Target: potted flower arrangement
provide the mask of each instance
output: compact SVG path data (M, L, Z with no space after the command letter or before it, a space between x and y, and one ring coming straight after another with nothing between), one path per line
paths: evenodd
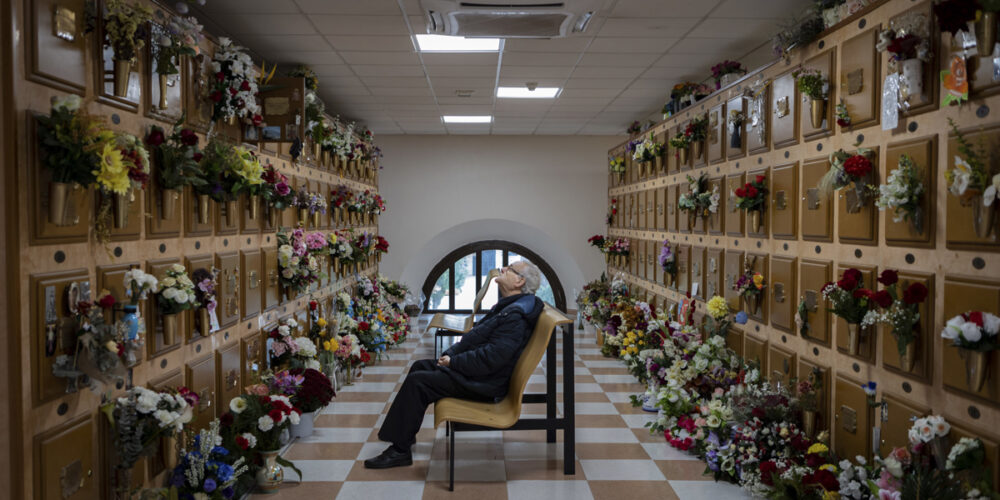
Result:
M340 366L346 370L345 385L353 385L353 380L357 374L355 367L359 367L364 363L364 359L367 355L363 348L361 343L357 336L351 332L357 328L357 322L344 313L339 316L338 327L341 332L337 340L338 347L335 350L335 356L340 362Z
M625 159L622 157L611 157L609 160L609 169L611 173L616 174L619 183L624 180L624 175L626 170L625 165Z
M708 122L707 116L703 115L691 119L683 130L670 139L670 147L676 150L680 164L683 165L687 164L689 148L694 143L694 159L701 158L703 150L704 142L707 136Z
M212 103L213 108L212 119L213 126L217 120L225 120L232 124L238 119L242 122L256 126L260 126L263 120L257 100L258 91L257 82L259 75L249 55L240 46L233 44L232 40L226 37L219 37L219 46L212 58L212 68L215 72L213 81L206 87L207 97Z
M905 371L912 371L916 358L916 343L919 338L920 304L926 300L928 293L927 287L919 282L913 282L903 290L898 278L898 274L896 270L885 269L877 280L886 287L872 296L872 300L879 309L873 308L869 310L863 323L870 324L877 322L890 325L892 329L891 333L895 337L898 350L901 368Z
M620 267L627 265L630 249L630 241L628 238L618 237L607 246L607 251L614 259L617 266Z
M662 167L663 144L655 141L652 131L648 136L641 140L630 141L627 147L632 153L632 160L640 164L640 175L652 174L654 168L658 170ZM656 164L652 165L654 161Z
M720 195L717 184L710 192L708 189L708 177L706 173L701 173L697 179L689 175L687 177L689 188L689 192L681 194L678 202L678 206L680 210L687 212L689 219L689 225L693 227L696 216L707 220L710 215L718 212L718 206Z
M820 181L819 186L820 190L826 193L843 189L853 184L856 201L847 205L847 213L856 213L868 202L870 194L880 192L870 182L875 169L874 160L874 153L871 149L861 148L853 154L840 149L832 153L829 158L831 167Z
M293 329L298 330L298 322L293 318L287 318L280 321L278 326L268 332L268 344L269 366L275 369L281 369L286 367L300 348L300 344L296 342L296 338L293 334Z
M821 128L826 117L827 102L828 96L827 83L827 79L819 70L805 69L801 68L793 72L793 76L796 80L799 91L810 99L810 118L812 127L817 129Z
M168 106L168 78L181 73L179 67L182 56L196 56L199 52L199 42L203 37L202 32L203 28L194 17L184 17L175 15L170 18L166 25L151 22L151 36L153 43L151 47L152 57L155 63L155 71L158 75L159 91L158 109L165 110Z
M867 315L869 311L873 306L873 298L875 294L869 289L864 288L863 277L860 271L854 268L845 270L840 280L835 283L829 283L824 286L821 292L825 300L829 301L832 306L829 310L846 321L848 325L848 350L851 355L857 355L861 338L867 335L869 327L874 325L873 318Z
M137 460L143 456L149 456L155 453L157 444L164 438L163 445L168 468L173 469L176 464L176 448L177 436L193 418L193 407L199 403L199 396L185 387L159 392L148 389L142 386L135 386L127 391L125 395L102 405L100 410L110 422L115 451L117 455L115 463L116 483L120 492L127 497L131 487L130 476L131 470Z
M989 366L991 352L999 348L998 333L1000 333L1000 317L987 312L977 311L969 311L949 319L941 333L942 337L952 341L954 346L960 349L959 353L966 362L968 389L973 392L979 392L982 388Z
M879 33L876 48L879 52L889 52L888 72L899 74L900 101L905 108L910 105L909 98L915 96L919 100L923 93L923 65L931 61L932 57L930 22L924 12L912 11L893 18L890 22L890 26Z
M374 246L376 262L380 262L382 255L388 253L389 245L387 241L384 237L380 235L376 235L375 240L375 244Z
M305 292L312 283L320 279L323 274L319 270L318 261L307 246L305 233L300 227L288 234L283 230L279 230L277 234L279 265L279 283L284 288L299 293Z
M203 156L198 147L199 138L193 130L181 127L184 121L180 120L174 124L171 135L167 136L162 128L157 125L152 125L145 139L145 143L151 150L158 166L158 183L161 190L161 219L172 219L176 211L176 207L185 186L199 186L207 184L198 165Z
M328 405L336 394L329 378L321 372L315 369L306 369L301 372L303 379L300 389L291 397L292 404L302 411L300 423L292 426L291 432L293 437L306 437L312 434L315 417L321 409ZM298 372L293 369L293 373Z
M218 321L216 317L217 301L215 291L218 284L217 278L219 273L218 269L212 267L211 270L203 268L196 269L192 274L192 280L195 284L195 299L194 306L198 312L198 331L201 336L206 337L211 333L218 329Z
M676 256L673 252L669 240L664 240L658 257L659 263L663 271L664 282L666 286L671 286L677 275L677 265Z
M219 418L223 426L223 442L229 450L239 449L251 454L256 460L258 453L262 465L257 469L256 476L257 488L267 494L278 490L284 478L283 466L292 468L301 479L301 472L290 462L279 456L282 432L292 424L299 422L301 411L293 406L289 397L280 395L243 394L232 399L229 404L229 411ZM250 452L251 448L257 453Z
M761 306L761 300L763 295L763 291L766 287L767 283L762 273L753 270L753 261L746 266L743 273L734 284L733 288L744 301L750 314L758 314Z
M918 234L923 232L923 211L921 205L921 201L925 188L917 171L915 163L909 155L904 154L899 157L897 167L889 175L885 184L879 186L879 197L876 201L876 205L881 212L890 208L894 211L893 222L909 221Z
M70 190L90 186L96 182L95 172L99 170L101 163L101 157L98 153L104 144L113 138L113 133L107 130L100 119L80 110L81 97L74 95L59 97L53 97L50 115L38 117L38 131L41 155L41 163L50 171L51 177L48 200L48 219L50 223L58 226L67 225L67 202Z
M959 155L955 155L953 167L945 172L949 192L960 198L962 206L971 206L973 210L973 223L977 237L986 238L992 233L996 218L996 202L997 192L1000 187L1000 173L991 176L991 156L981 145L975 148L958 129L954 122L949 119L958 144Z
M264 169L262 176L262 183L260 187L260 196L262 197L270 226L273 227L277 224L279 214L285 209L293 205L294 199L294 194L285 175L277 171L273 165L269 164Z
M137 138L129 134L115 134L112 140L105 142L99 153L100 162L95 181L101 192L101 203L99 207L95 225L98 241L105 243L110 239L110 227L121 228L128 226L128 215L131 204L135 199L135 191L144 189L149 177L149 165L148 152ZM111 218L111 224L107 223Z
M725 60L711 67L712 75L715 82L715 88L717 90L734 82L746 73L746 69L738 62L734 61Z
M118 97L126 97L132 67L145 43L144 26L152 19L152 11L147 7L137 4L130 4L123 0L108 0L105 4L106 11L103 16L104 24L104 33L107 43L113 49L114 69L114 95Z
M188 276L184 266L175 263L165 271L166 276L160 280L157 290L157 304L163 327L163 339L165 345L172 345L175 339L178 321L177 314L183 311L191 309L196 303L195 285Z
M236 487L241 478L249 469L245 457L232 458L228 449L218 444L224 442L220 433L220 420L213 420L207 429L202 429L194 438L190 449L182 454L179 464L170 471L168 478L169 490L165 498L198 498L204 500L230 500L236 498Z
M750 227L753 233L758 233L761 231L762 223L762 215L767 206L767 196L769 192L766 181L766 175L757 175L753 181L746 183L743 187L735 189L736 200L738 208L745 210L750 219Z

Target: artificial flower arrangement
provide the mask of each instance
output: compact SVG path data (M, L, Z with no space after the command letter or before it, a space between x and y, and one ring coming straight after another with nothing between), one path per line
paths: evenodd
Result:
M301 479L302 474L292 463L276 455L281 447L281 433L292 424L296 424L300 421L301 411L293 406L289 397L281 395L256 394L243 394L232 399L229 403L229 410L220 417L222 428L223 446L237 454L248 457L248 462L259 463L258 456L265 460L274 460L283 466L293 468Z
M207 220L207 198L226 204L226 217L229 224L236 224L236 198L245 193L251 196L257 195L263 182L263 168L253 152L240 147L236 147L215 135L207 144L201 164L206 183L200 186L195 186L195 191L199 196L199 222L208 222L201 220L203 215Z
M627 259L630 251L630 239L622 237L618 237L613 241L611 241L607 248L607 253L613 256L623 259Z
M895 337L902 367L906 371L911 371L915 360L915 343L919 336L920 304L924 302L929 294L926 286L919 282L913 281L904 290L899 282L898 271L887 269L881 273L877 281L886 287L872 296L872 300L877 307L869 310L861 323L866 324L882 323L891 326L891 333Z
M238 121L260 127L263 121L260 107L257 102L258 90L257 80L260 75L255 68L252 60L242 47L235 45L228 37L219 37L219 46L213 56L210 69L214 74L214 80L206 86L207 98L213 103L212 124L219 120Z
M652 131L649 136L642 139L629 142L627 148L632 154L632 160L643 164L649 163L658 159L662 160L662 156L664 152L663 144L655 141Z
M137 268L133 268L125 272L123 280L126 295L130 300L130 304L134 306L138 305L139 301L147 299L150 292L155 293L158 287L158 281L156 277Z
M113 296L103 290L101 298L97 302L83 301L70 305L70 312L74 314L75 328L73 346L58 356L52 366L52 372L54 376L68 379L67 392L76 392L79 382L84 381L89 389L96 393L102 393L108 387L124 381L126 374L126 366L135 366L142 343L140 338L130 339L125 322L106 322L104 311L114 307L115 301ZM55 349L55 339L51 339L51 348L47 343L46 350Z
M942 338L953 341L953 346L959 349L959 354L966 360L966 370L968 389L974 392L980 392L985 381L991 352L1000 348L1000 339L998 335L1000 331L1000 317L990 313L981 311L969 311L949 319L941 333Z
M912 157L906 154L901 154L897 164L897 168L891 171L885 184L879 185L879 195L875 205L882 211L889 209L893 209L893 222L909 221L918 233L922 233L924 216L921 202L925 189Z
M160 493L167 498L188 498L204 500L229 500L237 497L237 486L241 479L250 469L244 456L233 458L230 449L222 445L224 441L220 433L221 423L217 419L212 421L207 429L200 430L191 443L191 449L182 453L178 465L169 472L167 491Z
M145 43L145 26L152 18L152 10L139 4L130 4L123 0L108 0L104 5L106 10L103 16L104 33L107 44L112 48L114 62L114 92L116 96L123 97L127 96L128 83L132 65L136 63L139 54Z
M823 18L818 13L808 16L801 22L785 29L781 31L772 38L772 51L776 57L783 59L787 62L790 58L789 54L793 48L805 46L814 41L825 28Z
M715 82L716 91L721 88L727 75L736 75L741 76L746 74L746 69L737 61L724 60L723 62L715 64L711 67L712 77Z
M381 195L375 193L369 195L368 200L368 213L372 216L378 216L386 211L386 205L384 199ZM366 195L368 192L366 189Z
M350 122L345 125L341 124L339 119L335 119L335 131L333 135L330 139L330 143L332 150L335 155L342 163L351 161L355 159L354 149L353 145L355 122Z
M798 407L802 412L803 429L806 435L811 438L815 434L816 415L820 408L820 396L823 386L823 373L818 367L814 367L806 378L795 383Z
M848 347L850 355L857 355L858 347L862 337L867 333L868 327L874 325L874 318L867 314L874 306L874 300L875 292L864 287L863 276L861 272L854 268L850 268L845 271L840 279L836 282L826 283L821 292L824 299L830 302L829 311L845 320L848 325Z
M272 226L276 224L277 218L277 214L281 211L292 206L294 201L294 193L291 188L287 177L276 169L273 164L268 164L264 169L261 177L263 182L260 186L260 195L264 202L268 216Z
M299 210L299 221L304 224L307 223L310 216L313 218L313 224L318 227L320 214L326 214L327 208L327 203L325 198L321 194L310 192L304 183L294 194L293 206Z
M388 253L389 245L387 241L384 237L380 235L376 235L374 248L375 252L374 254L377 260L380 260L382 255Z
M320 371L313 369L306 369L301 372L302 381L300 389L292 396L291 400L294 406L299 409L305 414L316 412L328 405L336 395L335 391L329 378ZM297 374L297 369L292 371Z
M196 303L195 287L183 265L175 264L165 271L166 276L159 281L159 285L156 292L158 312L163 323L164 345L172 345L177 331L178 322L177 314L194 307Z
M710 335L717 336L726 337L728 333L728 329L731 323L729 316L730 311L728 303L724 297L716 295L711 298L706 304L708 315L708 331Z
M691 105L700 98L710 95L715 90L706 85L690 82L684 82L673 85L670 95L671 101L664 106L663 110L664 114L670 114L678 112L686 107Z
M619 183L623 180L626 169L625 165L625 161L624 157L610 157L609 160L609 171L612 173L617 175Z
M626 131L628 135L638 135L641 131L641 124L638 120L634 120L629 126Z
M992 154L986 152L981 141L976 148L971 143L950 118L949 122L956 137L959 155L955 155L953 167L947 170L945 174L948 185L948 191L959 198L963 206L971 206L973 210L973 223L977 237L984 238L989 236L995 224L997 194L1000 189L1000 172L991 177Z
M859 148L854 154L846 152L841 148L830 154L830 168L820 181L818 186L821 191L825 193L843 189L853 184L854 188L853 193L856 199L855 203L848 203L847 209L849 213L854 213L860 210L868 201L871 195L880 191L871 184L872 175L876 168L873 164L874 153L871 149Z
M594 235L587 240L590 245L598 249L602 254L606 254L605 246L607 241L606 237L602 235Z
M799 91L804 95L810 99L810 114L811 124L813 128L821 128L825 119L826 114L828 91L828 84L827 79L819 70L799 68L793 72L793 78L795 78Z
M682 211L687 212L693 226L694 217L708 218L712 214L717 213L720 196L719 190L716 184L710 192L708 189L708 178L707 174L703 172L697 178L687 175L689 192L681 194L678 201L678 208Z
M739 296L743 298L751 314L755 314L759 311L764 290L768 284L762 273L753 270L753 264L750 263L734 284L733 289Z
M115 466L117 471L126 471L132 468L140 457L153 455L162 437L175 437L193 419L193 407L197 405L200 399L198 395L185 387L180 387L175 390L154 391L141 386L135 386L127 391L125 395L102 405L101 410L111 423L114 446L117 456ZM118 483L120 488L128 489L131 485L127 482Z
M268 348L270 359L270 367L275 368L304 369L308 368L319 369L320 365L316 357L318 353L314 342L308 336L293 336L293 330L298 331L298 323L292 318L287 318L268 334Z
M380 273L378 276L378 286L391 301L398 304L404 300L409 289L405 284L388 278Z
M166 135L165 130L157 125L152 125L145 139L145 143L155 157L158 168L158 184L161 190L162 209L161 216L165 219L173 218L177 203L185 186L200 186L207 183L201 171L199 164L203 156L198 147L199 137L193 130L183 127L183 120L178 120L173 126L170 136Z
M200 51L199 43L203 38L202 32L203 28L194 17L184 17L177 15L172 15L165 25L154 22L150 23L152 44L151 52L159 82L159 99L158 108L162 110L167 108L168 79L172 76L180 73L181 56L193 57L198 55Z
M766 181L766 175L756 175L753 181L746 183L743 187L735 189L736 203L737 208L745 210L751 217L752 232L760 232L762 221L762 215L767 206L767 198L769 191Z
M219 269L212 267L211 269L199 268L192 272L192 280L195 285L194 291L195 295L194 308L198 310L198 324L200 335L205 336L219 329L216 314L217 305L216 290L218 286L218 279Z
M297 228L288 233L283 229L279 229L276 236L278 241L279 281L280 285L297 293L304 293L311 284L326 275L319 270L319 263L315 254L327 246L326 237L320 233L311 233L308 243L306 233L301 228ZM322 245L317 241L322 238Z
M658 260L664 274L664 278L670 277L666 280L668 285L675 279L678 271L677 268L677 261L676 256L673 252L669 240L664 240L662 244Z
M850 115L846 104L842 97L839 103L835 107L836 123L841 127L848 127L852 124L852 119Z
M606 216L606 224L610 226L614 223L614 218L617 214L617 199L612 197Z
M100 157L98 153L113 137L113 133L106 129L100 118L89 115L85 110L80 109L82 101L80 97L75 95L51 98L51 109L49 115L38 117L38 131L41 154L41 164L51 172L49 212L49 222L60 226L64 223L66 198L71 187L88 187L94 183L96 178L95 172L100 168Z
M898 73L899 85L898 99L904 110L911 105L910 98L916 96L918 104L923 91L923 66L932 60L930 21L924 12L912 11L896 17L891 20L888 27L879 33L876 49L880 52L889 52L888 73Z
M671 148L675 149L678 159L681 164L686 164L690 145L695 144L695 149L694 158L700 158L708 130L708 118L705 114L691 119L683 130L678 132L669 142Z
M100 188L102 195L95 225L98 241L106 244L110 239L110 225L107 220L112 219L113 227L122 228L128 225L129 206L135 201L135 191L144 189L149 179L150 166L148 152L139 139L129 134L115 134L113 139L104 143L99 155L100 161L99 167L94 173L96 177L95 184Z
M329 255L333 260L334 265L340 273L340 268L352 262L354 258L354 249L351 243L353 239L353 230L340 230L333 232L327 234L327 242Z
M730 148L737 149L742 148L742 126L747 118L742 111L734 109L729 111L729 114L727 120L727 131L730 137Z

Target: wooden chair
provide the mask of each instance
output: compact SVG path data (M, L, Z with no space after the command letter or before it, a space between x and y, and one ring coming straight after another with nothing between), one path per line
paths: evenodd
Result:
M498 269L491 269L488 274L487 279L480 289L475 298L472 313L467 316L463 316L455 314L436 313L430 321L427 327L427 332L435 328L434 350L434 358L438 358L438 351L439 345L443 344L443 338L461 336L469 331L473 328L476 315L486 294L492 280L499 275Z
M557 326L568 324L571 329L574 321L546 303L528 342L517 361L510 382L508 393L499 403L492 403L450 398L443 398L435 403L434 416L435 428L442 422L446 422L449 439L448 453L449 457L449 492L454 490L455 431L461 431L504 429L516 430L521 429L554 429L560 424L545 418L520 419L522 403L545 402L544 395L524 395L525 388L531 375L543 357ZM547 396L555 399L555 394L551 394ZM572 335L571 331L563 334Z

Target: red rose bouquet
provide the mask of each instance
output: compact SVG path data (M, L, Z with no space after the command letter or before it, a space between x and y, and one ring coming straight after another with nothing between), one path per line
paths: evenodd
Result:
M872 296L877 308L870 309L863 320L863 324L883 323L892 326L892 333L896 340L901 359L906 357L907 347L916 340L920 332L919 326L920 316L919 309L921 304L926 300L928 293L927 287L918 281L911 282L904 290L899 282L898 274L896 270L885 269L877 280L886 287Z
M293 370L292 373L300 373L304 378L300 388L298 392L292 396L291 401L295 408L300 409L303 413L307 413L319 410L329 404L336 395L329 378L321 372L313 369L307 369L305 370Z
M737 207L746 210L756 210L761 211L765 208L768 191L765 175L757 175L753 181L747 183L741 188L737 188L734 192L737 198Z

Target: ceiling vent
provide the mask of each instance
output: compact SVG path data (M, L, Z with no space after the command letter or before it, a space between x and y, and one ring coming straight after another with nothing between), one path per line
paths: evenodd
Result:
M602 0L576 0L565 2L526 1L514 2L468 2L456 0L421 0L421 6L427 18L427 33L432 34L471 37L520 38L557 38L585 31L596 10L600 7Z

